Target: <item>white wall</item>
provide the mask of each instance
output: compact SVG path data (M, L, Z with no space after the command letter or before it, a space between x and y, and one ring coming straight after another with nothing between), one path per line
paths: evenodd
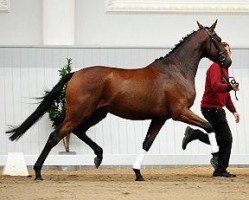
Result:
M34 110L36 106L31 98L41 96L44 90L52 87L58 80L58 68L64 65L66 57L73 57L74 69L98 64L124 67L129 68L146 65L156 58L166 54L174 44L178 43L179 39L197 28L196 21L197 19L205 25L211 25L215 19L219 19L217 32L225 40L231 43L233 47L244 47L234 49L233 59L234 67L231 71L242 85L239 94L239 100L236 104L242 116L241 124L237 125L233 122L233 118L228 114L234 136L234 145L232 155L232 164L249 164L249 143L247 114L249 97L247 86L249 82L248 76L249 56L249 42L247 38L249 34L248 15L209 15L201 14L197 15L185 14L105 14L105 0L76 0L75 23L75 34L76 46L84 46L81 48L28 48L24 45L42 46L42 0L11 0L11 13L0 13L0 45L21 45L25 48L0 48L0 165L4 165L7 152L12 151L23 151L28 160L28 164L33 164L44 145L51 130L48 118L46 116L36 125L27 132L24 137L15 143L10 142L4 133L10 124L19 124ZM89 131L89 135L103 147L105 155L104 164L132 164L136 153L138 153L148 127L148 121L142 122L132 122L112 116L109 117ZM186 125L178 122L169 121L164 127L154 144L150 152L151 157L150 164L208 164L209 158L209 148L199 143L193 143L186 151L182 151L180 147L184 129ZM77 164L93 164L92 151L77 139L73 137L72 148L79 154ZM200 97L203 90L205 71L208 61L203 61L197 75L197 98L193 110L200 113L199 108ZM64 148L60 144L50 154L55 155ZM97 48L110 46L115 47L123 46L127 48ZM45 164L57 164L60 159L55 162L48 162ZM128 48L135 45L140 48ZM146 48L147 46L163 48ZM84 48L88 46L94 48Z
M10 0L10 13L0 13L0 45L42 45L42 0Z
M205 25L211 25L217 19L219 19L217 33L225 40L231 43L233 47L249 47L249 41L247 38L249 34L249 28L248 23L249 19L249 15L207 14L111 14L105 12L105 6L106 0L76 0L75 19L75 42L76 46L90 46L94 47L119 46L137 46L142 47L146 46L161 47L171 47L179 41L179 39L192 31L197 29L196 20L198 20ZM0 36L0 45L42 45L42 0L10 0L10 13L0 13L0 23L1 27Z
M171 47L179 41L179 39L197 28L196 20L197 20L206 26L210 26L217 18L219 20L217 28L217 32L222 38L230 43L235 47L249 47L249 41L247 38L249 34L249 26L247 25L249 20L249 15L231 15L227 14L219 15L213 14L206 15L208 14L109 14L105 13L105 0L89 0L79 1L76 1L76 41L77 45L90 46L148 46Z

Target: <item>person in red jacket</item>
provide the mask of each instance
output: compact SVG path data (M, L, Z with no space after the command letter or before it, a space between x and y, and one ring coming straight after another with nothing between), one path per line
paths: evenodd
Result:
M229 78L228 68L225 68L214 62L207 71L206 76L205 90L203 96L201 103L201 110L204 117L209 121L213 128L215 133L217 142L219 147L218 160L213 159L209 160L214 168L213 176L230 177L236 177L236 175L229 173L227 170L229 163L232 145L232 136L231 131L228 124L225 111L222 107L226 107L234 116L237 124L239 122L240 118L232 101L229 92L232 90L237 91L239 90L238 83L229 84ZM210 144L207 134L198 129L193 129L188 126L185 131L185 135L182 142L182 149L185 150L188 143L198 138L202 143ZM230 47L227 43L223 42L224 46L230 57L231 55L231 51Z

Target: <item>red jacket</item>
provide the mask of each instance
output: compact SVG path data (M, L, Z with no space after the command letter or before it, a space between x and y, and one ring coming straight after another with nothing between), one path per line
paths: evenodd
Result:
M223 81L222 80L221 68L220 67L217 63L213 63L209 68L207 71L206 76L206 80L205 89L201 103L201 107L204 108L222 108L226 105L227 109L233 113L236 112L235 106L234 105L231 99L229 92L231 90L231 86ZM227 68L223 68L224 76L228 79L229 76Z

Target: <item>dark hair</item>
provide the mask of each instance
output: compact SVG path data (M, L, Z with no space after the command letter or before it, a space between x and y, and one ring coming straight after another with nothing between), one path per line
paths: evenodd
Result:
M231 50L230 45L226 42L222 42L222 43L224 47L228 47L230 52L231 52Z

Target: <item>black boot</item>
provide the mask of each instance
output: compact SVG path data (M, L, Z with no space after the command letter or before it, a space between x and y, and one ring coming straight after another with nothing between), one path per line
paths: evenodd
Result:
M213 173L213 177L220 177L233 178L237 176L234 174L232 174L225 170L221 171L219 170L215 170Z
M185 150L187 145L188 145L188 143L198 138L194 137L195 134L194 133L195 130L188 126L187 126L185 131L183 140L182 141L182 149Z

